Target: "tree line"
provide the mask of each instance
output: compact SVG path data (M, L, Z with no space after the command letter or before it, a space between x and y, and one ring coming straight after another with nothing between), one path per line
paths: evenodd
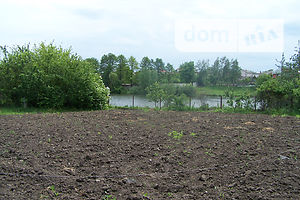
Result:
M157 82L161 84L180 83L195 83L199 86L218 85L237 85L241 78L241 68L240 68L237 60L230 60L225 57L216 59L212 65L209 64L209 60L199 60L196 64L192 61L181 64L176 71L171 63L165 63L161 58L151 59L148 57L143 57L139 63L132 55L128 59L123 55L116 55L109 53L110 54L103 55L99 61L95 58L89 58L85 60L90 62L100 74L105 85L110 88L112 93L125 93L127 92L137 94L146 94L146 88ZM132 87L129 91L123 86L130 86Z

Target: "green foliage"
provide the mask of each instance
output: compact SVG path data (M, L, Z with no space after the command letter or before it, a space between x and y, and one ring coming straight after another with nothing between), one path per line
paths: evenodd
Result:
M234 107L234 94L233 90L229 89L228 88L225 92L225 97L227 97L228 98L227 103L229 107Z
M118 74L115 72L111 72L109 75L109 88L110 88L112 93L120 94L121 92L122 87L121 85L121 81L118 77Z
M258 99L262 105L264 109L284 109L295 110L300 109L299 87L300 79L300 48L299 46L294 55L290 58L290 62L286 62L285 58L283 54L278 66L280 71L276 78L266 77L268 76L259 77L257 81L257 87Z
M128 63L127 59L123 55L119 55L117 58L117 67L116 72L118 76L118 80L119 79L121 84L130 84L131 82L132 71L131 71L129 66Z
M63 49L52 44L48 45L42 43L39 45L35 45L32 50L27 46L12 48L10 53L5 46L1 48L4 56L0 63L0 80L1 104L21 106L22 100L26 100L28 106L50 108L60 108L65 107L76 108L99 109L107 107L109 91L105 88L101 78L96 72L95 67L88 61L84 61L77 55L72 53L70 49Z
M191 131L190 136L195 137L197 136L197 133L192 132Z
M117 198L112 195L108 194L106 195L101 199L104 200L117 200L115 199Z
M55 187L56 186L52 185L48 187L55 196L59 196L59 194L60 193L56 192Z
M177 88L177 93L180 94L184 94L188 97L192 97L191 98L196 96L197 91L196 87L195 87L191 85L184 85L186 86L182 86Z
M173 132L169 132L168 135L169 136L177 140L180 140L183 136L183 132L181 131L179 132L175 131L171 131Z
M158 81L158 77L156 71L152 70L148 70L144 69L145 70L141 70L138 75L138 81L141 92L143 92L145 95L146 89L146 88Z
M91 57L93 58L88 58L84 60L86 61L92 65L97 72L100 68L100 64L99 61L95 58Z
M180 78L183 83L190 83L194 82L195 78L195 69L194 62L192 61L190 62L186 62L181 65L180 64L179 70Z
M272 76L268 74L263 74L259 76L256 80L256 87L260 87L263 83L272 79Z
M191 86L179 86L175 87L174 85L165 84L165 85L160 84L157 82L150 86L146 89L147 93L147 98L156 103L160 101L164 102L164 107L175 110L183 110L186 106L187 98L188 100L187 95L189 95L189 97L193 97L195 94L195 87Z
M199 86L203 86L208 85L209 80L208 79L209 60L203 60L201 61L199 60L196 65L196 68L198 72L196 76L196 84Z
M236 85L238 84L241 77L241 69L237 60L230 60L225 57L221 57L223 58L217 58L211 66L209 65L209 61L207 60L198 61L196 65L197 71L196 82L198 86L206 86L210 85L214 86L219 85Z
M181 111L185 110L187 99L186 95L182 94L180 95L174 95L172 101L169 105L169 108L173 110L176 110Z
M165 95L165 92L159 84L160 83L156 82L150 86L146 88L147 93L146 97L151 101L155 102L155 104L158 102L163 100Z
M249 110L254 108L254 103L255 103L252 98L249 92L247 92L247 91L239 95L235 95L234 91L229 88L229 89L225 91L225 97L227 97L227 103L229 107L236 109L242 109Z
M257 89L258 94L258 98L259 100L265 108L281 108L283 107L294 106L290 104L293 100L294 99L294 95L293 93L295 86L293 82L288 80L283 80L279 78L275 79L271 79L262 83Z
M110 87L110 77L109 79L110 73L115 72L117 64L117 58L114 54L110 53L106 55L104 55L102 56L100 64L100 67L98 71L100 72L102 79L103 77L103 81L105 85L105 86Z

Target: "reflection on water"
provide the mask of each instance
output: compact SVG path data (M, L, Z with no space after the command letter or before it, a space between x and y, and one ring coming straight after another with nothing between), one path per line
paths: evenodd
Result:
M208 107L219 107L220 105L220 97L218 96L203 96L197 99L192 99L191 104L194 107L199 107L206 104L210 106ZM111 95L110 101L110 105L115 106L126 106L130 107L133 106L133 96L131 95ZM135 96L134 97L134 106L139 107L147 107L154 108L155 106L154 102L150 102L145 96L137 95ZM223 97L223 105L227 105L226 103L227 99ZM187 104L188 106L188 101ZM163 102L162 105L163 107Z

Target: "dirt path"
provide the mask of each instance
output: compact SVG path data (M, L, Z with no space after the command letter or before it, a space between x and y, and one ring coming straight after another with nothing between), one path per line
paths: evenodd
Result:
M0 116L0 199L126 199L130 200L147 199L300 199L300 119L289 117L273 117L265 115L251 115L212 113L182 112L162 112L133 110L115 110L111 111L80 112L57 114L38 114L6 116Z

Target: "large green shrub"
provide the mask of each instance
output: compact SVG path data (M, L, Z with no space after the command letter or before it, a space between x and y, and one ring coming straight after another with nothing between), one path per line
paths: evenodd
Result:
M47 45L43 43L36 45L30 50L29 45L20 47L11 48L11 52L5 47L1 47L3 55L0 61L0 80L1 104L12 105L20 105L22 101L26 100L28 105L35 107L58 108L68 107L70 108L103 109L107 107L109 95L109 90L104 85L100 76L96 71L94 66L90 62L82 60L78 55L72 53L70 49L64 49L51 44Z
M291 58L289 62L285 62L284 54L279 66L280 74L275 78L271 78L271 76L268 77L267 75L260 77L258 77L257 82L257 89L258 99L263 107L263 108L288 109L295 110L300 109L299 87L300 79L300 46L295 53Z

